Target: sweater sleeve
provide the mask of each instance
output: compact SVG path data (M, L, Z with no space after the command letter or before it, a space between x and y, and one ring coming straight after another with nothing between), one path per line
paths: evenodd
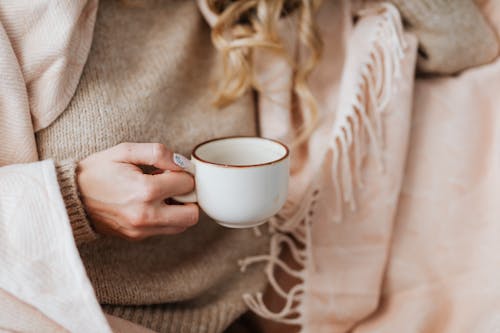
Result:
M56 162L56 168L58 181L60 189L65 205L69 218L72 230L77 246L81 244L89 242L98 238L98 234L93 229L84 209L83 204L80 200L76 180L76 163L72 160L65 160L61 162Z
M397 6L408 25L408 30L416 34L419 41L418 69L422 72L444 74L452 74L468 68L485 64L491 62L497 57L500 46L494 31L481 11L472 0L423 0L419 1L399 0L390 0Z

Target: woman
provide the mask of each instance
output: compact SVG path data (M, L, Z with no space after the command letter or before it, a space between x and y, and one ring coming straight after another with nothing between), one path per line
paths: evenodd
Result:
M183 170L189 161L185 158L196 144L215 137L258 134L255 101L246 84L236 92L225 87L218 100L225 108L214 107L214 87L223 72L220 53L212 45L210 29L193 1L154 1L136 4L127 1L107 0L99 3L91 50L74 96L65 111L49 126L35 133L39 159L53 159L56 164L58 179L80 255L98 299L106 312L132 321L157 331L220 332L247 310L240 295L246 292L263 292L266 285L266 279L259 265L242 274L236 262L241 258L264 253L269 240L267 236L255 237L253 230L234 230L220 227L200 212L196 204L175 205L165 202L167 198L189 192L194 188L193 178ZM228 6L212 2L213 10L222 10Z
M98 299L106 312L158 331L173 332L220 332L247 310L241 294L263 292L267 281L259 266L252 266L242 275L236 263L241 258L266 253L269 240L267 235L256 237L252 230L233 230L220 227L201 213L195 204L174 205L164 199L191 191L194 185L191 177L183 171L189 162L184 158L197 143L213 137L235 135L259 135L255 100L248 90L253 84L248 68L249 50L228 47L227 40L249 37L250 45L265 46L280 50L284 47L270 34L268 39L250 38L263 29L273 30L278 19L296 10L302 19L299 31L310 33L311 62L291 63L298 66L293 89L301 107L301 136L306 138L314 119L314 107L303 84L317 57L320 45L314 33L312 16L317 4L313 1L260 2L248 1L208 1L208 8L230 22L228 30L224 24L216 25L214 42L222 54L212 46L211 30L200 14L195 3L190 1L155 1L138 4L113 0L102 1L99 5L91 50L72 100L60 117L36 133L36 145L40 160L53 159L56 163L57 176L79 252ZM224 72L215 101L224 108L214 107L213 87L220 79ZM256 16L261 15L261 26L253 26Z
M248 274L241 274L236 263L239 258L265 251L266 237L255 238L252 231L224 229L201 214L196 204L174 205L166 204L164 199L192 191L194 181L173 158L172 151L189 156L191 149L198 143L217 136L256 135L257 129L252 96L247 95L223 110L212 107L213 95L211 89L221 70L218 56L211 43L210 31L192 1L157 1L136 5L113 0L100 2L98 11L92 47L77 90L68 108L52 125L36 134L41 159L53 158L57 162L58 174L79 251L97 296L105 311L158 331L195 331L204 326L207 332L220 332L246 310L240 295L249 288L256 292L265 288L265 278L257 267ZM139 165L161 170L158 174L145 174Z

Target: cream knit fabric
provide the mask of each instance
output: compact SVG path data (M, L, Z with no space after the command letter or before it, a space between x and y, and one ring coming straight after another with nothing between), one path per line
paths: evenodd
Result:
M499 44L498 39L494 31L472 0L391 0L401 12L408 26L408 30L416 34L419 40L419 46L418 69L422 72L448 74L457 72L472 67L485 64L494 60L499 53Z
M220 332L246 310L242 297L243 292L258 292L264 289L266 280L260 266L244 274L239 271L237 260L243 257L263 253L268 245L268 236L255 237L253 230L235 230L222 228L203 215L198 225L179 235L152 238L138 243L98 236L93 233L80 202L75 184L75 161L121 142L162 142L173 150L188 155L194 145L204 140L218 136L256 134L255 112L252 98L248 96L224 110L213 109L210 105L213 96L210 88L220 73L218 59L211 43L209 29L193 1L148 1L139 7L127 5L120 1L103 0L99 6L92 48L77 91L67 110L49 127L38 132L36 138L40 159L52 158L56 161L59 181L81 257L99 300L104 306L105 311L161 332Z

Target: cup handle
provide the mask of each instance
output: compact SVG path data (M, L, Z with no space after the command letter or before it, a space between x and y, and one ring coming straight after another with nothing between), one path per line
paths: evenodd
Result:
M196 187L192 192L182 195L172 197L172 199L173 199L181 203L195 203L199 200L197 200ZM195 170L194 163L191 163L192 168L186 168L184 171L189 173L193 176L195 176Z

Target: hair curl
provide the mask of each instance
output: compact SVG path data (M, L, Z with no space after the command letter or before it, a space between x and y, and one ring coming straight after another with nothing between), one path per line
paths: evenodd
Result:
M260 90L254 76L254 70L252 60L252 51L258 48L263 48L271 50L284 57L294 71L293 80L292 117L299 120L297 143L303 142L310 134L314 128L317 120L317 105L307 83L308 77L319 60L323 46L313 17L322 0L205 0L209 9L218 15L218 19L212 29L212 39L215 46L221 53L223 61L223 75L220 79L214 104L219 107L223 107L231 103L252 88ZM295 56L288 53L278 32L278 23L281 17L288 15L293 12L297 14L297 38L300 43L300 49L301 53Z

